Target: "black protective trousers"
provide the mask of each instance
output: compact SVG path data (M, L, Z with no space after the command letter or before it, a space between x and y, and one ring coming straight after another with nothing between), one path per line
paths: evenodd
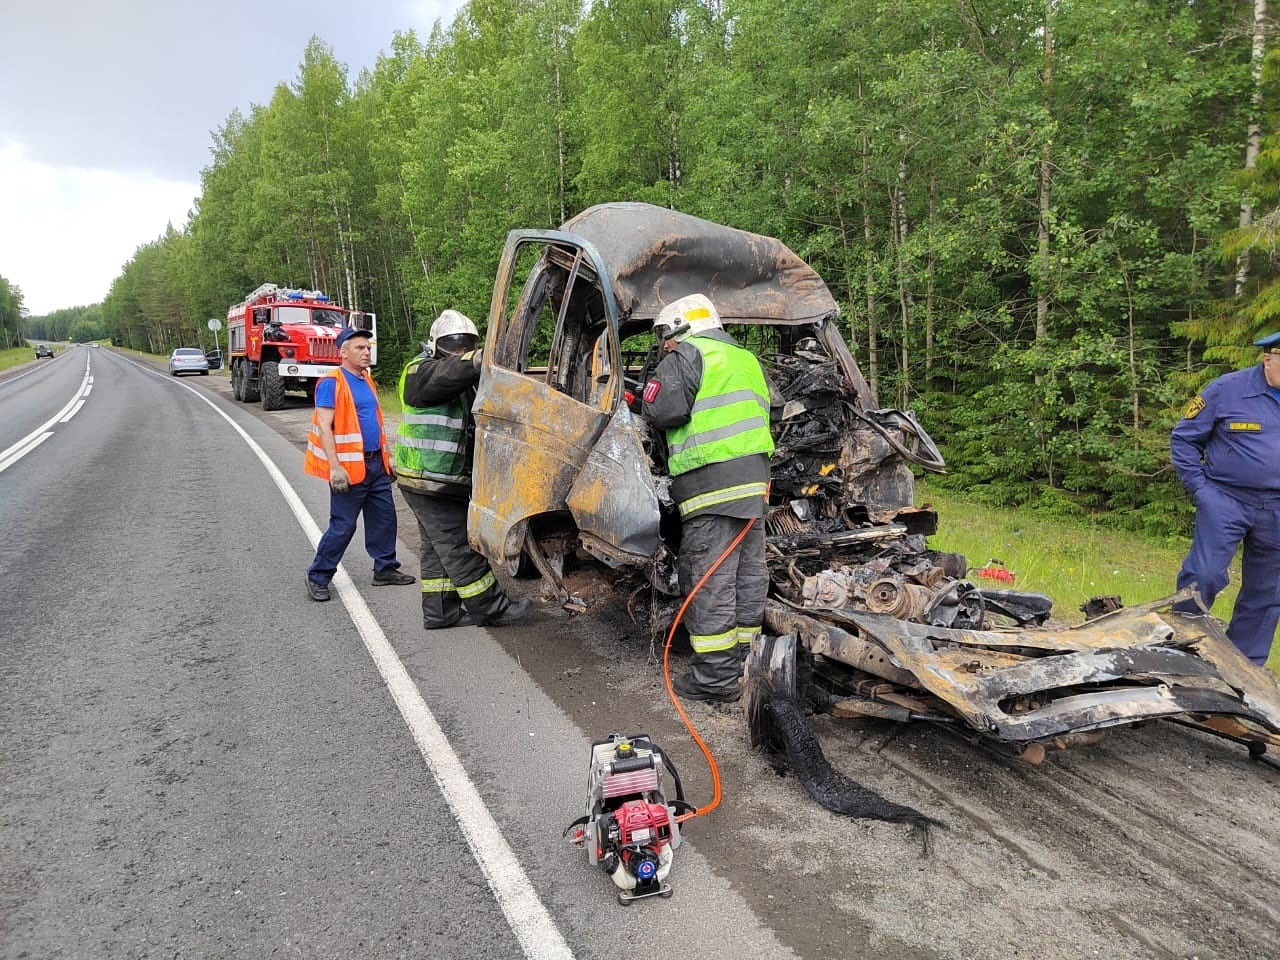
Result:
M401 487L401 492L416 518L421 541L420 560L423 620L425 628L434 629L455 625L466 613L478 621L498 615L508 606L509 600L492 572L486 559L471 548L467 538L467 500L427 495Z
M708 578L691 601L683 621L695 650L690 670L697 685L709 690L723 690L737 684L741 665L750 646L750 638L760 629L769 587L763 519L757 519L740 544ZM747 519L702 513L683 522L678 566L679 586L686 597L741 532Z

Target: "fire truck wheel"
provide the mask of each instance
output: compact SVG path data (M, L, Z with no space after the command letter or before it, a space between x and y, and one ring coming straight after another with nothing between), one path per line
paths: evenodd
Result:
M259 402L259 388L257 380L257 369L253 363L247 360L241 364L242 376L242 398L244 402L250 403Z
M244 398L243 393L243 378L242 373L243 365L238 363L232 366L231 373L231 382L233 397L236 402L243 402Z
M279 375L278 362L268 361L261 364L260 385L261 402L264 410L274 410L281 409L285 403L285 383Z

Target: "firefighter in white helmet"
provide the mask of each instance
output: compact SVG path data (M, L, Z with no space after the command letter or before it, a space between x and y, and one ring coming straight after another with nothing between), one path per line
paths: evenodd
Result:
M693 294L666 305L654 320L655 335L662 341L661 359L643 391L642 415L666 434L672 489L683 522L677 574L686 597L748 524L750 528L739 545L697 591L684 618L694 650L689 672L672 683L681 696L711 702L736 700L741 694L742 667L751 643L761 628L768 586L763 523L773 447L770 429L770 391L759 361L723 330L717 310L707 296Z
M516 622L529 612L531 600L510 600L483 556L470 549L467 536L467 512L471 486L474 423L471 409L480 375L481 353L477 328L463 313L447 309L432 323L423 352L408 362L398 383L402 414L394 450L397 481L419 524L423 620L426 630L469 625L500 626Z

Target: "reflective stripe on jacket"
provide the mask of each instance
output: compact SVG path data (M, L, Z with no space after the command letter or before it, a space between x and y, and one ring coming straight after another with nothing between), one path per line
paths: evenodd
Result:
M405 402L405 385L407 380L427 358L417 357L406 365L400 379L398 390L403 413L398 427L394 455L398 482L405 488L431 490L441 483L469 487L471 473L470 454L466 427L469 414L470 390L447 402L427 407L415 407Z
M724 462L755 454L771 455L775 447L769 429L769 393L760 364L753 355L741 347L706 337L693 337L687 341L700 352L703 363L702 376L688 422L668 432L668 468L674 477L706 465Z
M736 500L758 499L763 501L768 492L769 484L766 480L741 484L718 489L682 500L677 504L681 517L688 517L703 512L718 512L714 509Z
M346 471L352 483L361 483L365 477L364 446L354 399L341 368L326 376L336 378L333 432L338 460ZM304 460L304 472L326 480L330 479L330 466L321 441L319 423L319 408L315 409L312 420ZM381 448L384 470L390 474L390 465L385 440L385 432L380 405L377 405L377 417L384 441ZM376 388L366 372L361 375L368 383L376 399Z

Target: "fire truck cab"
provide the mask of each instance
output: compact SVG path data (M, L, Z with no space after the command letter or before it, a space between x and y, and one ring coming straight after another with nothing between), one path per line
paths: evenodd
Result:
M283 408L287 392L299 392L312 400L316 382L341 362L336 343L337 334L346 326L372 331L373 362L377 359L376 314L341 308L320 291L281 287L265 282L228 311L227 319L233 396L240 402L261 402L265 411Z

